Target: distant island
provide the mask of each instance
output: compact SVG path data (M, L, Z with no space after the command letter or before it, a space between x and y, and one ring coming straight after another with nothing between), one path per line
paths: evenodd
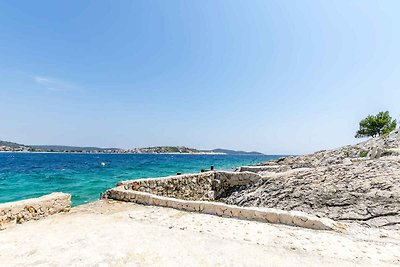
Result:
M0 141L0 152L43 152L66 153L107 153L130 154L206 154L237 155L264 155L259 152L254 152L239 151L224 149L200 150L183 146L163 146L140 148L127 149L115 148L86 147L73 146L51 145L27 145L21 144L5 141Z

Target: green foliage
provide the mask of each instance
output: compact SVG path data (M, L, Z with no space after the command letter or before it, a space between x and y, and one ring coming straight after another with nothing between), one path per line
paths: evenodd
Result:
M388 134L396 128L397 124L396 120L392 119L388 111L384 112L380 112L376 115L370 115L361 121L359 124L360 127L355 136L356 138L367 137L373 137L380 136Z
M359 157L363 158L367 157L368 153L368 151L362 151L359 153Z

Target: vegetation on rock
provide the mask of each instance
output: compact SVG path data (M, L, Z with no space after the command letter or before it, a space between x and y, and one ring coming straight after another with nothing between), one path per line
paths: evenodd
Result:
M376 115L369 115L359 123L360 128L356 133L355 138L369 137L375 137L384 135L388 134L396 128L397 124L395 119L390 116L388 111L380 112Z

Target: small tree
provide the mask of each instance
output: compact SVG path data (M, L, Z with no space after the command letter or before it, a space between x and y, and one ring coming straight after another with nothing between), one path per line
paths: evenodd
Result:
M356 133L355 138L367 137L374 137L388 134L396 128L397 124L395 120L390 116L388 111L384 112L380 112L376 115L370 115L364 119L359 123L360 128Z

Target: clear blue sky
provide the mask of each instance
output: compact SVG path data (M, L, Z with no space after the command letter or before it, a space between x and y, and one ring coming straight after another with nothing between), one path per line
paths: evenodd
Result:
M164 145L181 145L206 149L221 147L285 154L310 152L357 142L354 136L359 120L365 116L383 110L389 110L398 120L400 115L400 1L265 1L0 1L0 139L30 144L59 144L121 147L125 148Z

